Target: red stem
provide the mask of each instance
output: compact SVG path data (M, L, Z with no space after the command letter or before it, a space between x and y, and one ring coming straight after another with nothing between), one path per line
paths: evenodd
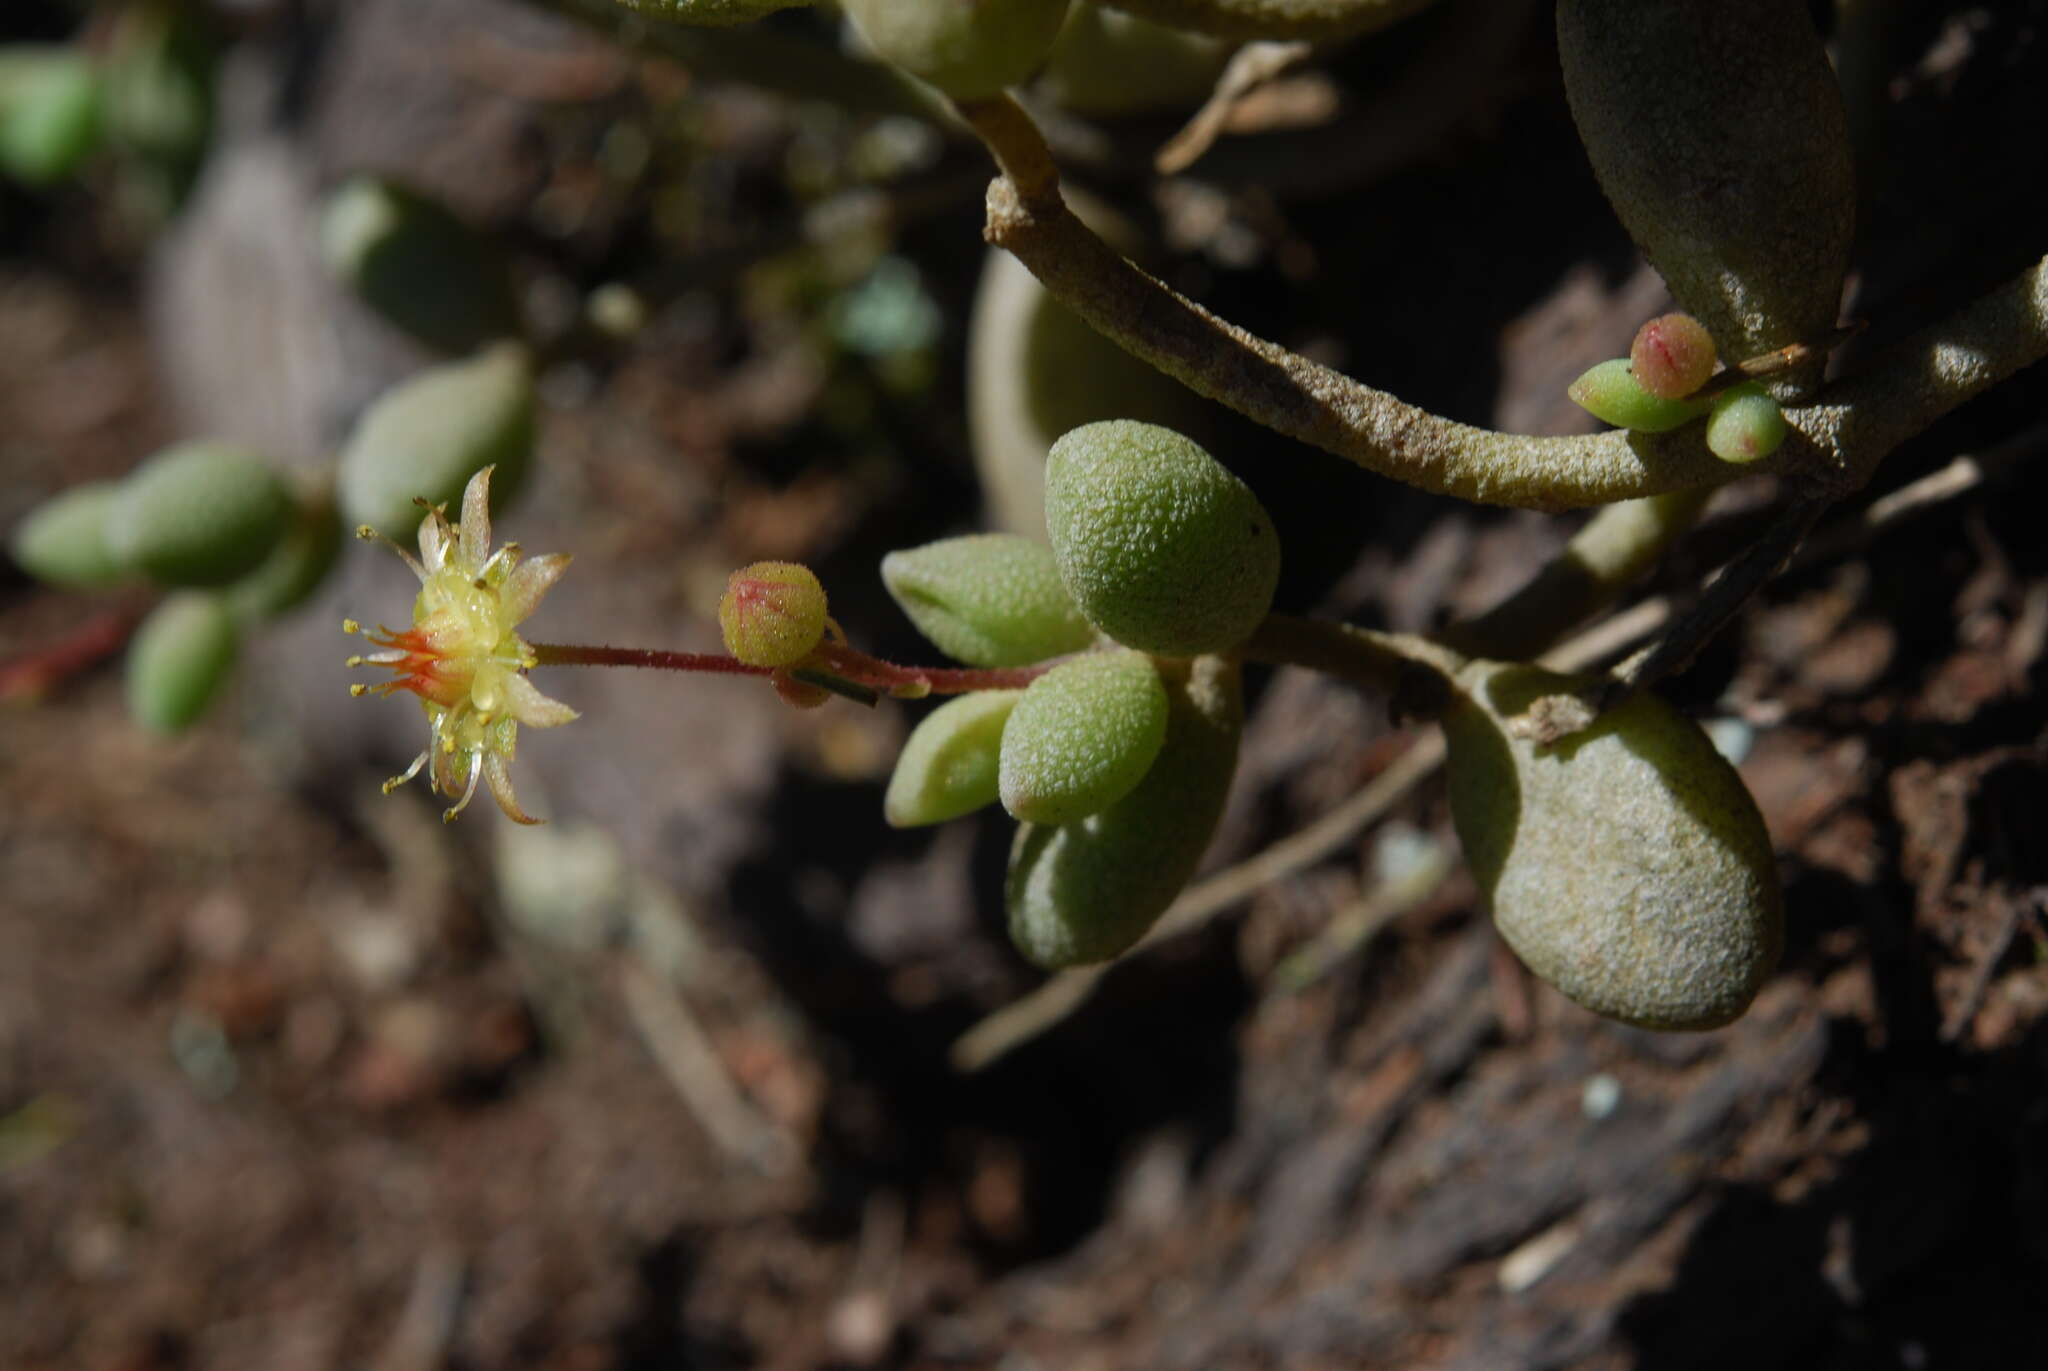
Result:
M765 676L772 675L772 668L749 665L727 655L599 646L535 643L530 645L538 665L622 666L679 671Z
M1050 668L1049 664L1001 669L911 667L887 662L840 643L822 643L802 664L820 666L849 681L890 692L910 695L963 693L980 690L1022 688ZM623 666L679 671L764 676L773 675L773 668L750 665L727 655L597 646L530 643L537 665Z
M124 608L99 613L60 640L0 662L0 701L39 698L62 682L122 648L140 617L139 612Z
M958 694L981 690L1022 688L1050 669L1051 662L1016 668L930 668L905 666L884 661L843 644L824 642L813 652L812 659L848 680L889 691L906 691L916 694Z

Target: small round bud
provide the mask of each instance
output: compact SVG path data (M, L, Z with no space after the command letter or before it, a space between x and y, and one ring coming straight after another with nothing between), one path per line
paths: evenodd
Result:
M463 353L518 332L518 313L508 270L495 244L433 199L393 182L362 174L346 182L329 196L319 224L320 252L330 271L381 317L429 345L453 353Z
M1595 365L1580 376L1568 389L1568 398L1606 423L1634 431L1661 433L1675 429L1707 412L1703 402L1663 399L1649 393L1635 379L1628 359L1615 359Z
M1598 718L1589 728L1547 748L1519 735L1511 722L1541 698L1577 692L1588 682L1518 665L1474 661L1458 675L1453 705L1444 717L1451 808L1456 827L1502 936L1535 974L1587 1009L1624 1022L1659 1029L1705 1029L1725 1024L1743 1012L1777 962L1782 942L1782 901L1771 839L1741 778L1697 725L1652 694L1638 694Z
M1710 450L1724 461L1740 464L1759 460L1775 452L1787 436L1788 426L1779 403L1758 382L1744 382L1715 397L1706 429L1706 441Z
M120 488L113 482L94 482L71 488L51 498L31 512L14 531L9 550L22 568L42 581L61 586L85 589L105 587L122 580L123 568L107 546L105 525Z
M828 601L819 580L806 566L787 562L759 562L732 573L717 612L726 650L741 662L755 666L782 667L801 661L819 645L824 635Z
M1118 642L1147 652L1182 657L1232 648L1250 636L1269 610L1281 566L1278 539L1267 513L1249 488L1193 441L1167 428L1117 419L1072 430L1055 443L1048 457L1046 495L1048 532L1062 580L1087 619Z
M228 675L237 654L239 637L234 618L220 596L187 591L167 599L144 620L132 641L127 658L126 693L131 716L150 730L167 734L182 731L202 714Z
M71 174L97 145L102 124L103 92L100 78L84 54L60 47L12 45L0 50L0 173L29 186L49 186Z
M1713 373L1717 359L1712 339L1701 322L1683 313L1671 313L1649 321L1639 329L1631 345L1629 363L1635 381L1651 396L1665 400L1680 400L1696 391Z
M998 797L999 753L1006 723L1024 692L1016 690L976 691L945 702L929 714L910 735L900 754L883 800L886 821L894 827L924 826L960 817L995 801Z
M1168 732L1156 758L1135 789L1099 813L1064 826L1022 825L1013 844L1006 886L1007 921L1013 942L1028 959L1047 969L1110 959L1136 943L1168 908L1196 868L1221 816L1235 764L1242 719L1237 667L1225 658L1207 656L1160 666L1169 702Z
M1050 547L1036 541L1007 533L957 537L886 555L880 573L892 597L927 639L954 659L979 667L1020 666L1082 650L1091 645L1095 633L1065 589Z
M1029 684L1003 732L1000 762L1000 796L1005 809L1022 821L1044 824L1066 824L1104 810L1135 788L1155 761L1166 735L1168 699L1152 661L1142 653L1123 650L1087 655L1058 666Z
M338 459L337 500L349 527L366 524L399 542L410 541L421 521L420 498L432 505L457 503L472 475L486 467L495 467L491 489L494 510L513 498L525 474L534 444L536 396L530 358L523 347L505 343L464 361L432 368L392 388L371 405L357 422Z
M294 506L281 480L262 459L239 448L203 441L177 445L150 458L123 481L107 513L105 532L108 549L117 561L167 586L219 586L234 580L261 564L288 528Z
M988 98L1032 75L1044 61L1065 18L1069 0L844 0L844 7L863 39L886 61L926 81L955 99Z

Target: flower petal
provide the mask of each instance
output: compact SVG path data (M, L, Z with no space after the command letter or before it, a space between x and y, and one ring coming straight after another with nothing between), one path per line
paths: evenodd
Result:
M488 753L483 762L484 776L494 799L507 817L518 823L532 825L545 822L526 813L519 806L504 758L496 753Z
M544 694L523 675L509 673L503 684L506 701L505 713L518 722L536 728L554 727L570 722L579 717L578 711Z
M451 531L445 517L438 509L429 510L419 526L418 539L421 561L428 573L438 571L445 563L452 540Z
M530 616L552 585L563 575L572 560L570 554L558 553L538 556L521 563L509 576L500 592L501 600L509 625L516 625Z
M489 504L489 488L494 466L486 466L473 475L466 486L462 501L460 536L466 570L472 575L479 573L487 558L492 532Z

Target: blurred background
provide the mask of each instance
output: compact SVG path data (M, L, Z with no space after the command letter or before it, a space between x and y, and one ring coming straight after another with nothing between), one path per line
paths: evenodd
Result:
M1601 1024L1518 973L1478 909L1433 783L1232 898L989 1048L960 1036L1041 984L1002 934L1003 815L904 833L882 823L879 791L918 705L789 711L756 681L557 669L537 679L584 718L525 738L514 777L545 828L515 829L482 804L451 828L420 787L379 795L424 732L410 702L349 699L341 617L398 622L416 584L396 559L350 542L310 600L253 628L205 717L169 738L129 718L122 653L157 592L51 588L0 558L0 1367L63 1369L853 1367L1950 1367L2023 1357L2048 1280L2048 980L2041 658L2048 622L2038 366L1911 443L1843 514L1966 453L1994 457L1976 489L1872 537L1849 531L1782 580L1671 689L1740 760L1783 854L1792 931L1784 972L1732 1029L1672 1038ZM758 558L808 562L855 644L894 660L931 661L875 575L885 551L984 527L1030 528L1043 441L1088 418L1139 415L1196 432L1267 501L1289 550L1280 607L1423 631L1505 595L1575 526L1416 495L1247 426L1133 370L979 242L986 158L908 87L848 51L830 12L801 9L734 31L668 29L597 0L9 0L0 67L0 526L189 438L256 451L313 507L368 406L489 335L440 337L337 269L332 207L367 176L484 243L533 358L538 440L499 536L576 556L529 638L709 650L726 572ZM1416 21L1291 63L1224 108L1215 141L1154 164L1209 94L1229 52L1084 5L1030 100L1104 233L1221 315L1450 417L1527 432L1577 431L1564 386L1669 303L1602 202L1566 114L1544 3L1446 0ZM2048 3L1868 5L1813 6L1842 71L1865 182L1847 364L2038 260L2048 236ZM1302 672L1255 676L1245 754L1211 869L1224 870L1346 804L1411 745L1378 701ZM25 53L85 71L91 115L24 133ZM1684 590L1773 492L1750 483L1647 592Z

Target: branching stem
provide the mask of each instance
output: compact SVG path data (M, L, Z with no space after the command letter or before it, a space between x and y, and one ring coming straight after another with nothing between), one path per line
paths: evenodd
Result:
M1127 350L1195 390L1279 432L1421 489L1478 502L1550 510L1605 504L1723 483L1737 475L1768 471L1791 475L1831 495L1860 487L1888 451L1964 401L2048 353L2048 259L1936 326L1888 350L1865 372L1828 390L1817 402L1787 410L1795 435L1771 459L1733 469L1708 452L1697 424L1661 436L1617 431L1590 437L1539 438L1505 434L1445 420L1246 332L1176 294L1117 254L1066 208L1043 140L1024 112L1004 97L961 110L1006 172L989 189L985 237L1020 259L1059 301Z

